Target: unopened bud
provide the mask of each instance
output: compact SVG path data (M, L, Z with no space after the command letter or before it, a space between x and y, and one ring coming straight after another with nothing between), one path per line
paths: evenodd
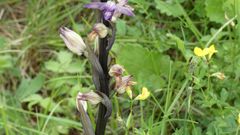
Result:
M125 70L121 65L117 64L116 64L112 66L109 71L109 75L112 76L116 76L114 77L121 76Z
M226 15L226 11L224 16L227 21L229 21L230 20L227 14ZM230 24L233 28L235 26L234 20L230 22Z
M130 87L128 87L127 86L126 91L130 99L132 99L132 91Z
M75 53L79 55L82 55L85 50L86 46L83 40L80 35L79 35L73 31L65 27L61 27L59 31L60 32L60 36L64 41L69 50L70 50Z

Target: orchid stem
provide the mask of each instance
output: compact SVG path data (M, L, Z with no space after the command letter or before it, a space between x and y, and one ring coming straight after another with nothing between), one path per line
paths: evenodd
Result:
M102 92L109 97L109 78L110 78L108 74L108 53L107 49L106 49L109 43L108 42L108 38L109 38L108 36L104 38L99 40L99 57L98 55L99 62L103 70L104 76L104 80L100 81L100 89L97 89ZM106 109L103 104L100 104L99 108L97 121L95 133L97 135L104 135L107 122L108 118L106 118L104 117L106 113ZM109 27L110 25L108 21L104 20L102 13L100 14L99 15L100 19L99 19L105 26ZM107 2L107 0L101 0L101 2ZM101 83L102 82L104 83Z

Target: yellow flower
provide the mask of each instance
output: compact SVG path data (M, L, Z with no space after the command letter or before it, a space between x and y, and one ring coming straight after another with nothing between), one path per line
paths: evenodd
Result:
M132 91L130 87L128 86L126 89L126 91L130 99L132 99Z
M214 45L211 45L208 49L208 59L211 59L212 55L218 51L216 50Z
M237 121L240 126L240 112L238 115Z
M150 95L150 93L146 87L143 87L142 89L142 93L137 96L134 100L143 100L147 99Z
M194 53L196 56L203 57L207 55L208 55L208 59L211 59L212 55L218 51L216 50L214 45L212 45L208 48L206 48L202 49L198 47L195 47L194 49Z
M195 47L194 50L194 54L197 56L202 57L207 55L208 53L208 49L206 48L202 50L201 48L197 47Z

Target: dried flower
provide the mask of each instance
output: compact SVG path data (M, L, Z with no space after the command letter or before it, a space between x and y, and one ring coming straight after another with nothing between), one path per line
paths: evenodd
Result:
M121 79L116 80L116 84L115 88L116 90L119 94L123 94L126 90L127 88L131 86L136 84L137 83L131 80L133 79L131 75L127 75L129 76L120 77L116 77Z
M125 70L121 65L117 64L116 64L112 66L109 71L109 75L112 76L121 76Z
M82 55L85 50L86 46L83 40L80 35L79 35L73 31L65 27L61 27L59 31L60 32L60 36L64 41L69 50L70 50L75 53L79 55Z
M103 98L98 94L92 91L91 92L85 93L83 93L79 92L77 96L77 103L78 103L78 102L83 106L85 111L87 110L87 105L86 101L89 101L90 103L95 105L101 102L102 102ZM78 108L78 104L77 105L77 109Z
M134 100L143 100L147 99L150 95L150 93L146 87L143 87L142 89L142 93L137 96Z
M103 13L105 21L106 20L111 20L114 14L116 16L114 17L119 16L121 16L119 15L124 14L130 16L134 16L133 9L128 6L127 3L129 1L125 0L118 0L118 1L117 5L116 3L112 1L104 2L93 2L89 4L86 4L84 7L88 8L97 9L101 10Z
M218 79L223 80L227 77L223 74L225 73L219 72L215 72L217 73L213 73L211 76L217 77Z

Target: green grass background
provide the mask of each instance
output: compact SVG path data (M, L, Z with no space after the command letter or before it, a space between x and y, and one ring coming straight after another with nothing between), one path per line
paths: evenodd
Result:
M113 135L123 134L136 135L227 135L238 134L239 126L237 120L240 107L240 34L240 0L129 0L129 4L134 8L135 17L131 18L125 16L117 21L117 37L111 55L117 62L125 67L128 73L134 75L134 79L138 84L132 88L134 97L140 93L142 87L147 87L152 94L146 101L131 101L126 94L112 98L113 106L113 113L107 125L106 134ZM84 133L75 107L75 98L78 91L85 92L94 89L91 77L90 67L86 58L77 56L68 51L58 33L58 29L62 26L70 27L85 38L91 30L91 26L96 22L96 12L82 7L90 0L0 0L0 134L5 135L79 135ZM214 44L218 51L209 62L194 56L193 47L204 47ZM94 126L97 107L89 105L88 113ZM223 80L209 76L216 72L222 72L227 77Z

